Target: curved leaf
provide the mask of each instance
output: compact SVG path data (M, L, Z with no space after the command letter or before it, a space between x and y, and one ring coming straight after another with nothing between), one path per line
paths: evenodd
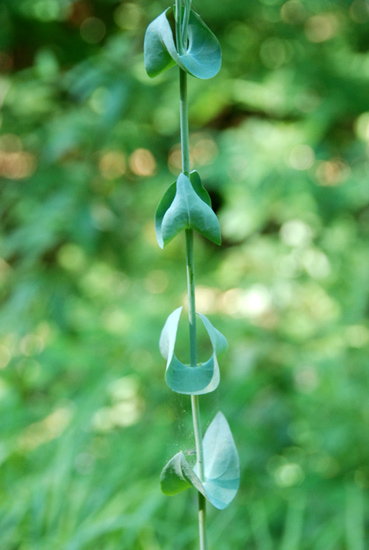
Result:
M155 215L155 229L158 243L161 249L164 247L164 243L162 233L162 223L165 213L170 207L176 195L176 186L177 182L172 183L163 196L157 208ZM200 177L197 171L193 170L190 174L190 182L197 195L211 208L211 200L209 195L205 188L202 185Z
M161 334L159 345L161 354L167 361L165 377L168 386L174 391L178 393L190 395L198 395L213 392L217 387L220 380L220 375L217 354L223 353L227 346L227 342L225 338L210 322L204 315L198 314L203 323L211 341L213 349L213 353L209 360L194 367L181 363L174 353L175 342L182 306L170 314L165 324Z
M176 192L176 182L173 182L164 194L157 208L155 215L155 229L156 233L157 241L161 249L164 247L164 243L162 235L162 231L161 229L163 218L166 212L170 207L174 199Z
M205 491L198 476L194 472L192 468L188 463L182 451L174 456L167 464L162 471L160 479L161 489L164 494L169 495L174 495L193 486L199 491L206 496Z
M144 63L146 71L149 77L154 77L175 65L176 61L170 55L167 48L164 43L163 37L167 35L167 40L173 39L171 28L167 18L173 12L172 8L168 8L168 9L151 22L147 28L144 39Z
M201 79L210 79L219 72L221 64L221 50L218 40L202 20L198 14L191 10L187 29L188 35L188 48L181 56L177 51L169 19L173 20L173 8L168 8L149 25L146 31L144 42L144 61L146 70L149 76L153 77L170 68L176 63L185 71Z
M190 178L181 173L178 178L176 184L176 192L172 202L168 208L166 208L173 193L173 186L170 187L158 207L157 227L162 214L158 242L164 246L170 242L178 233L185 229L194 229L213 242L217 244L221 244L221 239L219 223L217 216L208 203L203 200L198 193L201 193L204 197L206 192L204 188L198 185L198 175L193 178L198 191L197 193L192 185Z
M234 441L229 425L224 415L219 411L208 428L203 439L204 468L205 480L203 484L208 499L217 509L223 509L228 506L235 496L238 490L240 481L240 469L238 453ZM198 464L193 470L198 476Z
M182 452L177 453L167 464L162 472L160 480L162 493L169 495L173 495L193 486L200 492L217 508L221 510L227 507L234 498L239 488L240 476L240 470L238 453L227 421L222 413L218 412L207 430L203 439L204 474L205 478L202 483L199 477L199 470L198 463L193 470Z

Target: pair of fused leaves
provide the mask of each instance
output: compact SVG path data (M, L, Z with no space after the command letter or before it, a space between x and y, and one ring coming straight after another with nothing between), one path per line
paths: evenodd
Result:
M158 206L155 217L155 227L158 244L162 248L167 244L180 232L185 229L194 229L213 242L217 244L221 244L221 238L219 222L215 213L212 209L210 196L201 183L200 176L196 171L192 171L189 178L182 172L176 181L167 190Z
M154 77L170 68L176 64L186 72L201 79L210 79L218 73L221 65L221 50L218 40L202 20L198 14L191 9L187 29L188 47L181 55L177 50L172 29L174 25L174 11L172 7L166 10L153 21L147 28L144 41L144 60L146 71L150 77Z
M227 349L227 339L216 329L215 329L207 317L199 313L197 314L200 318L209 336L213 349L213 353L209 360L196 366L191 366L184 364L178 360L174 353L175 344L179 320L182 309L182 306L170 314L163 328L160 339L159 345L162 356L167 360L165 378L168 385L172 390L178 393L190 395L199 395L209 393L216 389L220 380L219 365L216 357Z
M223 414L219 411L208 428L203 439L204 481L200 480L198 462L193 469L186 459L183 452L177 453L167 464L163 470L160 478L162 493L169 495L173 495L192 486L202 494L217 508L221 510L227 507L233 499L238 491L240 479L240 470L238 453L228 424Z

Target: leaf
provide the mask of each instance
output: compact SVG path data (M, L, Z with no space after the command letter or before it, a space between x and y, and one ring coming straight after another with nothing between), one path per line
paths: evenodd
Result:
M202 483L199 477L199 464L192 468L182 452L177 453L167 464L162 472L160 480L162 493L169 495L173 495L193 486L200 492L218 509L225 509L234 498L239 488L240 476L240 470L238 453L227 421L222 413L218 412L207 430L203 439L204 479Z
M144 41L144 63L146 71L149 77L154 77L175 65L176 61L170 55L164 41L165 36L167 41L171 39L173 42L173 37L170 25L167 18L173 11L173 8L169 8L150 23L146 31Z
M229 425L224 415L219 411L208 428L203 439L204 468L205 480L203 484L208 499L217 509L223 509L228 506L235 496L238 490L240 481L240 469L238 453L234 441ZM198 463L193 471L198 475Z
M156 211L155 218L155 227L158 244L162 248L164 247L164 243L162 235L162 229L161 229L163 218L166 212L170 207L175 197L177 182L172 183L163 196ZM211 208L211 200L209 195L205 188L202 185L200 177L197 171L193 170L190 174L190 182L197 195Z
M155 229L156 233L157 241L161 249L164 247L164 243L162 235L162 231L161 229L163 218L166 212L170 207L175 197L176 191L176 182L172 183L163 196L157 208L155 215Z
M198 477L194 472L192 468L188 463L182 451L174 456L167 464L162 471L160 479L161 489L164 494L169 495L174 495L193 486L205 496L205 491Z
M159 345L161 354L167 361L165 377L168 386L174 391L178 393L190 395L198 395L213 392L217 387L220 381L219 364L218 366L217 356L225 351L227 344L225 337L216 329L204 315L198 314L203 323L211 341L213 349L213 354L207 362L198 364L198 366L194 367L181 363L174 354L175 343L179 320L182 309L182 306L170 314L165 324L161 334Z
M163 247L167 244L180 232L185 229L192 229L196 230L211 241L217 244L221 244L221 239L219 222L215 213L209 204L210 199L206 191L202 186L197 173L191 177L194 182L195 188L191 185L191 179L181 173L178 177L175 188L175 195L169 207L169 204L174 192L173 184L171 185L161 201L157 210L155 224L159 246Z
M169 18L173 21L173 8L168 8L149 25L146 31L144 42L144 60L146 71L150 77L154 77L170 68L176 63L184 70L190 74L201 79L210 79L219 72L221 64L221 50L218 40L198 15L191 9L188 25L188 48L181 56L177 51Z

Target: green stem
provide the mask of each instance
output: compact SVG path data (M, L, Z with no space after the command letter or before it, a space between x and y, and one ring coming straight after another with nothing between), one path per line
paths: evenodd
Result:
M200 546L200 550L207 550L206 523L206 500L204 496L199 492L198 493L199 518L199 532Z
M181 139L182 163L182 170L185 175L189 177L190 169L190 159L189 136L188 113L187 85L187 73L183 70L179 68L180 80L180 117Z
M176 44L179 55L183 55L183 42L182 27L181 23L182 17L182 0L176 0L175 3L175 20L176 40Z
M186 229L186 259L188 302L189 327L190 335L190 361L191 367L197 367L196 315L195 300L195 279L193 245L193 229ZM180 115L181 137L182 159L182 171L188 178L190 171L189 142L188 113L187 88L187 74L180 68ZM199 401L198 396L191 395L191 400L193 423L196 449L197 461L199 465L199 476L201 481L204 481L204 468L202 436ZM199 495L199 530L200 550L207 550L206 529L206 500L200 492ZM178 0L176 6L178 10Z
M191 0L185 0L185 4L183 21L182 26L182 46L184 51L188 50L187 49L187 37L189 20L190 14L191 4Z

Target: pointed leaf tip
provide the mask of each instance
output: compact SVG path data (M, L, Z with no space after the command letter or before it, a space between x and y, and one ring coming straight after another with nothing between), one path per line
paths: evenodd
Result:
M189 192L192 206L194 202L198 212L205 210L203 216L208 218L206 224L208 235L201 233L217 244L221 243L220 229L218 220L215 214L211 208L211 200L209 194L203 186L198 172L194 170L190 174L190 187L186 186L185 192L182 188L177 192L177 181L172 183L164 194L157 208L155 215L155 230L158 243L161 249L173 239L182 229L186 229L190 223L188 210L186 213L186 205L183 200L183 195ZM165 232L165 242L163 236L163 220L167 212L171 207L175 199L176 200L174 216L179 214L178 205L183 207L182 217L172 220L170 229L168 227L168 220L166 220Z
M170 242L178 233L185 229L194 229L213 242L219 245L221 244L221 239L219 222L215 213L209 205L208 199L210 200L206 191L198 182L199 178L197 173L191 178L195 181L196 191L193 186L190 178L181 173L177 179L174 197L169 207L169 203L174 191L174 186L172 185L164 196L158 208L156 218L156 226L159 245L162 241L164 246Z
M234 441L229 425L224 415L219 411L208 428L203 439L204 466L205 480L203 484L208 499L217 509L223 509L227 507L236 495L239 487L240 479L240 469L238 453ZM198 465L194 468L194 472L198 475Z

